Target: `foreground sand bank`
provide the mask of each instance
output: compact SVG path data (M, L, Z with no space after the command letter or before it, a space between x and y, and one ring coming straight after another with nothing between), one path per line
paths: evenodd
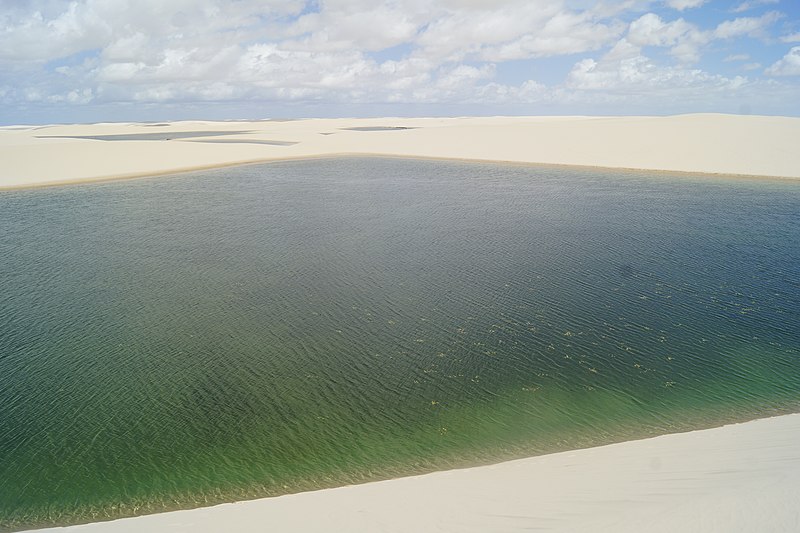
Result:
M353 532L488 532L528 530L614 532L800 532L800 413L711 429L677 434L472 468L266 499L42 531L79 533L178 532L348 531Z
M800 135L800 118L698 114L667 117L545 117L314 119L286 121L224 122L179 122L160 124L109 124L0 127L0 188L151 175L249 162L346 154L365 154L466 159L763 176L800 178L800 152L796 145ZM79 137L112 136L102 140Z

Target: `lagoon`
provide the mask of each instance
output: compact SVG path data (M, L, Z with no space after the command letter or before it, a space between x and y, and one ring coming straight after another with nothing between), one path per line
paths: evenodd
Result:
M0 193L0 529L89 521L341 485L583 447L797 411L800 403L800 187L796 182L566 168L378 158L333 158L246 166L150 179Z

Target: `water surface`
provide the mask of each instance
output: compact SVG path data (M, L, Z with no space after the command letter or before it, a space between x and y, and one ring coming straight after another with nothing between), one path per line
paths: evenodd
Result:
M367 481L691 429L799 410L800 390L800 183L687 177L517 166L369 158L339 158L237 167L162 178L7 192L0 195L0 523L2 529L89 521Z

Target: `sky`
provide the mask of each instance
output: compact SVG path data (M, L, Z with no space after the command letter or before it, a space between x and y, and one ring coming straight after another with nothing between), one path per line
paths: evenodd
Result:
M544 115L659 115L702 112L800 116L800 0L607 0L603 2L575 0L0 0L0 125L119 121L385 116Z

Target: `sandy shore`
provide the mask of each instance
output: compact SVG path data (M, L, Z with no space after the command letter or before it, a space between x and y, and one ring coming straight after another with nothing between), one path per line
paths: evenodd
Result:
M43 531L95 533L160 532L170 533L236 531L242 533L273 531L329 532L334 531L363 532L501 532L537 530L560 532L754 532L800 532L800 413L706 430L671 435L472 468L286 496Z
M800 178L800 152L796 145L800 135L800 118L698 114L667 117L550 117L315 119L288 121L224 122L177 122L165 124L109 124L0 127L0 188L151 175L249 162L343 154L365 154L485 160ZM99 140L80 137L126 135L128 140ZM136 140L136 135L146 135L159 140ZM188 132L201 132L196 136L186 136Z

